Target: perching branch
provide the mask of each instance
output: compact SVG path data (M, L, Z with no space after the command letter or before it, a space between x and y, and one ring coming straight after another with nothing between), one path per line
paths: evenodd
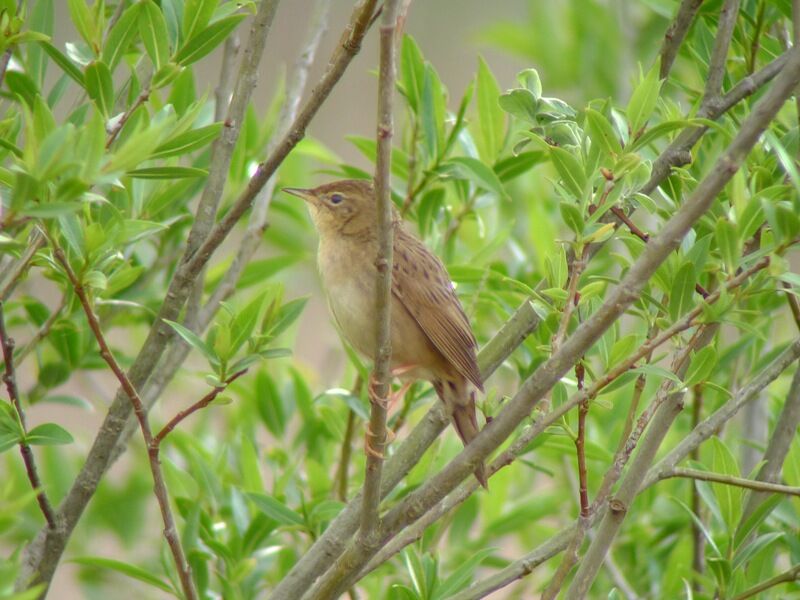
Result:
M394 230L391 195L391 158L393 130L393 102L396 74L396 49L395 32L397 25L399 0L386 0L382 9L380 33L380 53L378 95L377 149L375 177L375 189L377 209L377 237L375 318L376 322L376 352L373 370L369 383L371 408L366 441L367 453L360 527L357 540L361 545L370 546L374 543L373 535L378 526L382 469L387 438L386 422L388 409L388 395L390 391L390 366L392 347L391 330L392 274Z
M735 596L732 600L745 600L753 597L771 588L781 584L796 581L800 576L800 565L796 565L791 568L778 575L763 582Z
M11 404L14 409L20 430L24 437L28 434L25 413L21 403L14 365L14 350L15 342L8 334L5 325L3 305L3 301L0 301L0 344L4 361L4 371L3 378ZM55 513L40 480L31 446L23 439L19 444L20 451L32 489L36 492L36 496L39 507L50 529L55 529L57 524Z
M158 446L154 441L145 407L134 386L113 355L106 341L99 322L82 282L77 278L61 248L54 246L53 255L57 262L61 265L75 292L82 306L91 330L100 348L100 355L112 371L131 402L141 430L149 456L149 463L154 484L154 490L160 509L164 526L164 535L171 550L184 594L188 600L194 600L198 598L191 573L191 569L186 560L169 502L169 497L166 484L158 457Z

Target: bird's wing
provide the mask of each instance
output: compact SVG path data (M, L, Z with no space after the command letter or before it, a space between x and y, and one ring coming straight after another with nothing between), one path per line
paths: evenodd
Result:
M453 366L483 392L482 382L476 359L476 342L468 320L455 293L447 271L439 259L426 248L423 243L402 228L398 226L395 231L392 290L394 297L402 303L434 345Z

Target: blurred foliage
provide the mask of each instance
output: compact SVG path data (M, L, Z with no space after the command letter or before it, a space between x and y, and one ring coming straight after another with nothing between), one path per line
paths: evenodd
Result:
M398 209L446 264L482 345L524 300L532 301L544 320L489 381L479 407L487 418L499 412L508 397L549 354L567 298L568 254L602 243L579 280L579 300L569 330L599 308L606 294L642 252L645 243L625 228L615 229L602 219L613 206L634 212L639 227L655 233L697 186L753 106L743 101L710 128L687 167L676 170L650 197L639 193L659 153L684 129L694 126L722 0L704 2L667 82L659 81L655 56L678 2L664 0L531 2L528 20L487 24L480 39L529 62L516 81L498 81L485 59L475 57L475 78L466 90L447 90L411 31L401 42L397 113L400 126L393 151L393 198ZM16 2L0 0L6 47L14 51L3 85L0 124L1 267L27 250L34 227L45 231L49 242L36 252L27 279L6 304L7 321L21 347L48 321L52 326L21 364L20 386L25 404L103 413L111 388L97 402L75 391L105 368L78 302L52 252L58 243L88 289L118 359L128 365L148 332L178 261L210 166L210 147L224 126L214 120L209 83L197 80L193 65L214 50L249 17L254 3L211 0L150 0L128 3L112 26L115 2L68 2L75 34L62 49L52 44L55 0L29 2L17 16ZM344 506L336 492L344 468L349 499L362 483L364 460L357 433L349 465L338 464L350 417L360 432L369 410L365 389L347 391L366 368L353 353L341 378L322 390L309 366L286 358L306 300L288 297L299 264L313 256L314 234L300 203L276 193L263 239L266 250L250 263L208 332L196 334L179 322L172 325L193 348L192 363L169 390L186 406L239 370L250 370L230 386L224 399L180 426L167 440L163 463L182 539L202 597L257 598L276 584ZM700 301L694 285L713 290L766 255L772 265L706 308L701 319L725 324L710 346L694 354L684 382L667 371L669 352L688 343L690 330L653 355L642 397L648 403L665 378L691 390L701 416L709 415L796 336L784 295L797 293L800 282L785 254L800 233L797 114L788 104L711 209L650 281L639 299L584 357L588 384L629 355L655 330L667 327ZM730 598L800 561L798 500L773 496L749 523L739 523L748 493L728 485L696 483L701 513L691 507L693 483L671 478L640 494L613 548L613 559L641 598ZM579 511L574 487L576 414L571 413L532 444L520 460L491 479L491 492L476 494L360 584L366 598L441 599L508 563L573 522ZM70 543L66 560L76 564L85 598L107 597L123 581L143 597L179 596L176 576L157 523L145 451L136 437L124 466L104 479ZM6 552L0 562L0 598L11 595L21 552L43 523L15 446L24 436L14 411L2 403L0 434L4 475L0 480L0 535ZM744 0L734 33L724 89L783 53L790 12L789 0ZM604 390L588 414L587 455L590 497L611 463L630 410L636 373L629 373ZM74 441L64 424L46 423L28 432L48 494L56 505L64 497L81 465L89 439ZM277 187L305 185L321 171L327 177L371 177L375 140L351 137L364 159L358 166L341 161L320 140L304 139L278 171ZM248 109L229 171L221 211L242 191L275 130L284 87L266 110ZM737 421L700 449L695 467L743 477L743 449L765 444ZM390 495L387 506L411 492L460 451L458 439L448 430ZM389 422L401 440L434 401L429 385L415 384ZM558 567L550 561L511 590L508 597L532 597ZM210 298L234 258L227 248L209 268L202 297ZM763 394L771 429L787 395L786 375ZM692 571L692 524L702 522L707 568L702 574ZM800 486L800 445L796 439L782 471L787 484ZM693 428L688 410L671 429L662 447L671 448ZM551 391L555 407L577 389L571 374ZM616 583L602 570L592 597L607 597ZM800 597L800 586L793 583L774 589L775 597ZM97 539L110 540L115 553L100 557ZM164 423L170 416L159 409L152 420Z

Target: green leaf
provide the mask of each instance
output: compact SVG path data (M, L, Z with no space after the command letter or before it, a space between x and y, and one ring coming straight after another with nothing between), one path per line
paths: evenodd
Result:
M187 131L173 137L169 138L159 145L151 156L152 159L162 158L185 155L204 147L217 138L223 126L223 123L214 123L214 124Z
M186 0L183 9L183 18L182 29L183 39L189 39L208 25L220 0Z
M476 572L478 566L487 558L493 554L496 550L495 548L485 548L473 554L459 565L457 569L437 586L432 597L434 599L445 599L465 588L471 581Z
M712 483L711 486L720 508L721 515L729 533L733 533L738 523L742 510L743 489L737 487L720 483ZM712 454L712 470L717 473L737 477L741 475L735 458L729 449L717 436L711 438Z
M642 374L672 381L679 386L683 386L683 382L681 380L675 373L670 370L660 366L647 363L649 364L644 364L630 370L630 372Z
M557 171L566 190L577 199L582 200L587 183L583 166L578 158L569 152L559 147L550 147L550 158Z
M420 105L425 74L425 64L423 56L417 44L411 36L405 35L402 42L400 68L400 77L407 101L412 111L417 112Z
M299 316L302 312L308 300L308 297L303 297L288 302L281 306L274 320L270 325L269 334L274 337L276 337L290 326Z
M126 51L138 30L139 13L144 10L142 2L133 2L123 13L119 19L110 30L106 41L103 47L102 58L112 72L115 68Z
M500 94L500 89L494 76L483 58L479 57L476 87L476 100L478 112L478 125L480 134L478 147L481 159L485 162L493 162L502 149L505 136L505 116L498 102Z
M715 238L727 270L731 274L735 273L741 252L739 246L739 238L736 225L726 218L722 217L717 220L715 231Z
M255 298L237 313L231 321L231 355L235 354L251 336L260 318L264 305L266 294L262 293Z
M659 65L656 63L648 72L633 92L629 101L626 112L628 119L630 130L634 135L642 128L650 117L656 105L660 92L662 82L659 78Z
M304 525L304 521L303 517L270 495L250 492L245 495L253 501L257 508L267 516L282 525Z
M538 124L536 118L538 111L539 102L529 90L525 89L512 89L501 95L498 99L498 103L501 108L513 116L533 124Z
M151 573L151 571L125 562L99 557L78 557L69 561L71 562L82 565L112 570L173 595L180 598L180 595L167 583Z
M224 41L233 30L242 20L246 18L247 14L234 14L216 21L201 31L197 33L186 42L183 47L179 49L174 58L175 62L184 66L187 66L201 59L215 49L220 43Z
M90 10L88 3L84 0L68 0L68 6L72 21L78 32L91 49L95 51L100 47L99 40L99 33L95 19Z
M560 201L559 206L562 218L567 226L576 234L579 235L583 232L584 226L584 220L579 207L572 202L566 201Z
M70 433L60 426L54 423L46 423L30 429L25 437L26 442L32 445L62 445L72 443L74 440Z
M79 68L65 55L52 44L48 41L41 41L37 43L47 54L62 70L66 74L83 88L85 89L85 86L83 74Z
M622 147L618 137L611 124L605 116L599 112L590 108L586 108L586 114L587 132L592 142L605 153L613 158L622 153Z
M438 118L436 106L436 94L438 90L438 78L434 70L429 64L425 66L424 76L419 113L422 126L422 139L427 152L427 156L431 160L438 156L439 148L439 138L438 134L439 128Z
M164 321L169 325L192 347L198 350L213 364L217 363L219 359L213 349L209 346L195 333L179 323L165 319Z
M686 373L685 382L687 387L693 386L706 380L712 373L717 363L717 355L715 347L711 346L707 346L693 354L690 364Z
M199 178L208 176L208 171L204 169L192 167L174 166L163 166L161 167L149 167L132 170L127 172L127 175L139 179L153 179L157 180L166 179L168 180L186 178Z
M471 157L455 157L448 160L443 166L450 167L458 177L469 180L475 184L480 188L491 192L504 199L508 199L508 196L502 184L494 171L488 166L479 160Z
M139 33L146 50L157 71L168 62L170 54L169 49L169 40L164 16L160 8L151 0L146 0L140 3L144 6L140 12L138 21Z
M685 262L678 271L672 285L672 289L669 300L669 313L672 321L676 321L693 306L696 280L696 275L694 265L690 262Z
M114 103L114 90L111 72L106 64L101 61L94 61L86 67L84 74L85 86L90 97L98 108L107 119L112 114Z
M690 119L685 120L678 120L666 121L652 127L648 127L639 135L632 138L629 142L626 148L629 152L634 152L673 132L692 125L693 121Z

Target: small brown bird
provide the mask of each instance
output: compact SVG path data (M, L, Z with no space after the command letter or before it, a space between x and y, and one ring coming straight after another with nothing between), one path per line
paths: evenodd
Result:
M476 361L476 340L443 264L423 243L405 229L399 215L394 213L394 254L392 280L391 336L392 342L391 370L404 381L423 379L431 382L465 446L479 433L475 405L475 388L483 392L481 376ZM318 265L331 313L345 338L360 353L371 359L376 353L376 326L375 319L377 234L376 229L376 200L372 183L361 180L342 180L323 185L313 189L286 188L282 190L306 201L319 236ZM487 488L484 464L475 470L477 480Z

